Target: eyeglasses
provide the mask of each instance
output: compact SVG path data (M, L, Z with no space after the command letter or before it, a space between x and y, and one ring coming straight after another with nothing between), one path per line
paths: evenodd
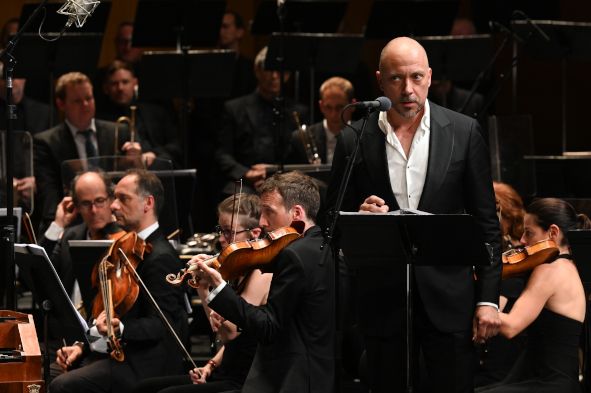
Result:
M215 232L219 234L217 235L222 235L227 239L231 239L232 235L237 234L235 235L245 232L249 231L253 228L247 228L242 230L238 230L235 232L233 230L227 229L223 229L220 225L216 225L215 228Z
M102 208L106 206L108 201L109 201L109 198L102 197L98 197L92 201L81 201L76 204L79 209L90 210L94 204L97 208Z

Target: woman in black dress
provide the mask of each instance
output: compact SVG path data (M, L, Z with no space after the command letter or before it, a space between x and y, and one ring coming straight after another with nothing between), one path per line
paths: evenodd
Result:
M578 377L579 366L578 351L586 307L585 293L575 264L571 256L566 234L569 230L590 228L591 224L587 216L576 213L571 205L559 199L547 198L537 200L527 207L524 219L524 233L521 240L527 247L548 239L555 241L559 249L559 254L555 260L539 265L533 269L524 290L509 313L500 313L501 323L500 333L509 338L514 337L527 328L528 340L526 349L505 380L499 384L478 389L478 392L497 393L537 392L559 393L580 392Z

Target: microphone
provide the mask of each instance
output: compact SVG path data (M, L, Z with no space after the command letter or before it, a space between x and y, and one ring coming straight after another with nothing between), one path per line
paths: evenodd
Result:
M99 4L101 0L67 0L57 12L58 14L65 15L69 17L64 28L68 28L75 23L76 27L81 28L85 24L86 20L94 11Z
M391 101L388 97L381 96L372 101L362 101L354 103L347 105L349 107L364 108L362 109L377 110L382 112L387 111L391 108Z

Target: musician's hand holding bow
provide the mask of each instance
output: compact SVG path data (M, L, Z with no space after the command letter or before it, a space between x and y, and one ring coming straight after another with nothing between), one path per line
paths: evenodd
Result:
M107 327L106 316L106 312L102 311L99 315L96 320L96 326L98 331L101 335L106 336L108 332ZM119 333L120 324L120 320L114 317L111 319L111 323L115 334L118 335Z
M375 195L371 195L365 199L363 203L359 206L359 212L385 213L389 212L389 206L385 204L385 201L381 198Z
M78 345L73 345L71 346L65 346L59 349L58 348L56 361L59 366L65 371L72 367L73 364L81 357L83 353L82 346Z
M189 373L191 380L193 384L203 384L207 382L206 380L211 374L213 370L209 364L207 364L203 367L196 368L194 369L189 371Z

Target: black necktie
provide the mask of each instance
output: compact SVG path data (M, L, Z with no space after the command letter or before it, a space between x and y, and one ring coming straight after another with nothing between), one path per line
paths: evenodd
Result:
M90 158L95 157L97 156L97 152L92 140L92 136L93 132L92 130L85 130L83 131L79 131L80 134L84 135L85 139L85 147L87 159Z

